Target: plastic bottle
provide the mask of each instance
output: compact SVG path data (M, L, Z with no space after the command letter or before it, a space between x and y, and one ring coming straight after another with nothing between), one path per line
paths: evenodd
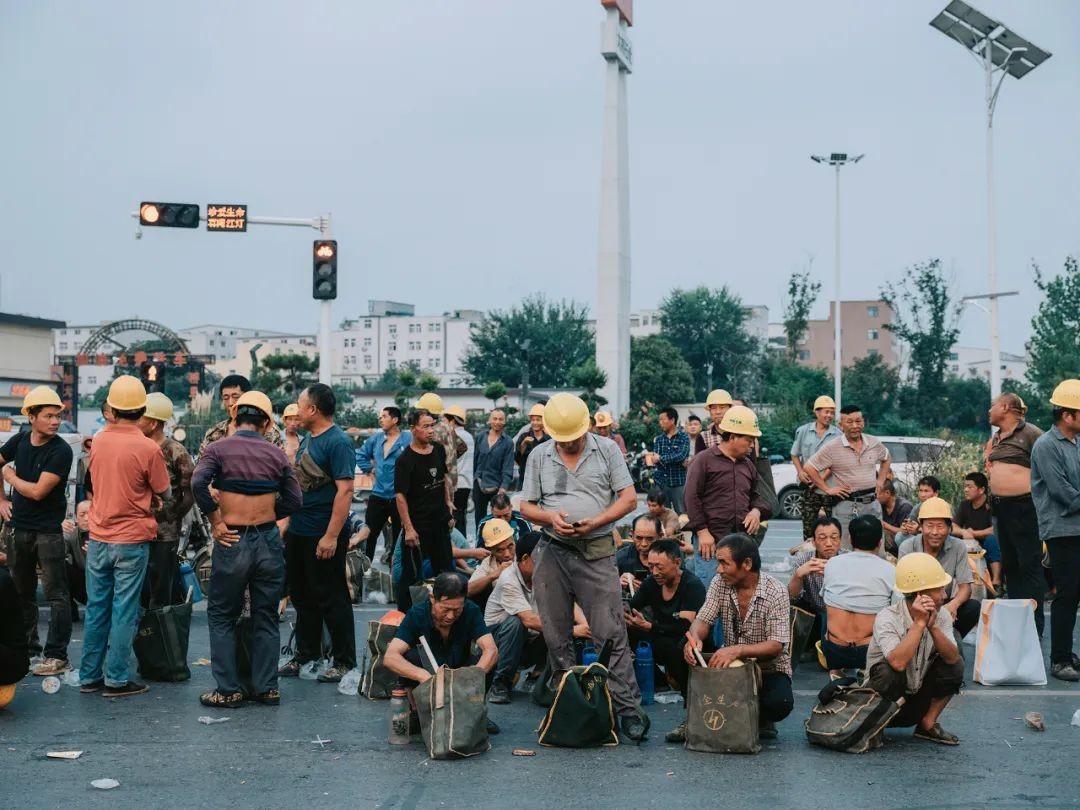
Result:
M389 724L389 745L408 745L410 741L409 726L410 708L406 689L394 688L391 694Z
M651 705L655 702L654 695L654 658L650 643L642 641L638 645L635 651L635 660L634 665L635 675L641 694L642 705Z
M588 646L583 649L582 656L582 665L587 666L598 661L598 654L594 646Z

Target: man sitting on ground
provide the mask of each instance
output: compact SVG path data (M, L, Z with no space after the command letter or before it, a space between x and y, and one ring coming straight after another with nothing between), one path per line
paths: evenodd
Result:
M493 519L485 522L480 533L482 545L490 554L478 564L471 574L468 581L468 596L482 611L485 607L496 582L502 573L512 566L515 556L515 534L509 523L501 519Z
M910 553L924 552L935 558L951 578L945 592L948 599L943 608L952 616L955 629L961 639L977 624L980 610L980 602L971 598L973 578L964 542L949 535L952 528L952 510L948 503L940 498L933 497L922 503L919 508L918 522L921 532L907 540L900 546L898 556L901 560Z
M383 662L387 670L399 676L401 685L410 691L433 676L432 667L446 666L450 669L476 665L486 673L492 673L498 658L496 643L484 622L481 609L466 599L465 581L454 573L444 572L436 577L429 600L414 604L406 614L388 647ZM429 661L421 652L421 638L425 639L435 661ZM489 719L488 734L495 734L500 730ZM474 643L479 649L479 655L472 654Z
M616 563L622 585L632 595L639 589L649 574L648 554L651 547L659 539L661 532L660 520L650 514L646 513L637 516L632 523L630 542L622 545L616 553Z
M882 540L882 524L873 515L862 515L853 519L848 527L853 550L832 560L825 566L822 594L826 609L826 620L822 625L821 650L832 677L841 677L845 668L865 669L867 652L877 614L890 605L895 581L895 568L877 554Z
M881 522L885 533L885 543L886 551L895 555L897 547L895 537L901 530L901 526L911 513L914 506L908 501L897 494L895 484L892 480L886 480L877 490L877 498L882 510Z
M793 555L790 561L792 575L788 585L789 597L793 606L819 617L824 612L825 604L822 595L823 576L827 562L837 556L841 551L841 526L837 519L829 517L820 517L812 525L812 537L813 549L799 551Z
M754 658L761 670L762 680L759 696L760 734L761 739L774 739L777 735L775 723L787 717L794 707L791 680L789 602L787 590L776 578L762 572L757 544L746 533L727 534L716 546L718 572L709 586L704 603L691 626L688 640L684 647L684 660L691 665L697 665L696 653L701 652L707 639L712 640L712 625L720 620L723 631L724 646L705 658L710 668L727 668L736 660ZM666 736L667 742L684 742L686 734L686 720Z
M525 533L532 531L532 526L518 511L514 510L509 496L505 493L497 493L491 497L489 504L489 511L487 515L481 516L477 525L478 547L482 544L481 538L484 526L490 521L495 519L502 520L508 523L513 531L515 542Z
M951 698L958 693L963 682L963 662L952 632L952 616L943 607L951 578L933 556L913 551L902 558L896 567L896 590L904 595L904 600L881 611L874 622L873 636L867 654L867 677L864 683L892 702L904 697L904 703L889 727L915 727L914 738L950 745L959 744L958 738L942 729L938 719Z
M928 475L919 479L916 492L919 506L930 499L939 497L941 486L940 480L936 476ZM919 533L919 526L917 516L918 509L916 505L901 524L901 530L894 539L898 546L911 537Z
M991 574L991 582L995 591L1000 594L1001 590L1001 574L1002 570L1000 546L994 534L993 519L988 501L988 480L984 474L976 471L965 475L963 492L964 500L956 509L953 522L952 534L965 540L976 540L985 550L985 558Z
M648 511L660 521L663 529L662 535L666 537L676 537L680 532L679 516L669 505L669 499L664 490L658 487L653 487L647 494L646 504Z
M648 553L649 576L635 593L626 610L626 620L629 639L632 647L645 640L652 648L655 662L663 667L669 679L677 686L685 701L689 671L683 652L687 632L705 600L706 588L695 574L682 568L682 555L679 545L674 540L665 538L654 542Z

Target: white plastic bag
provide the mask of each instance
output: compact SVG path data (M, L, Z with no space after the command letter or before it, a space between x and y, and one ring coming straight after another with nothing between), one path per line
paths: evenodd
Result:
M300 666L299 673L299 678L305 680L316 680L320 672L320 660L312 660Z
M357 668L353 668L346 673L338 684L338 692L344 695L353 696L357 696L361 677L361 671Z
M1043 685L1047 683L1043 657L1034 621L1034 601L1027 599L998 599L983 601L976 633L976 649L973 680L984 685Z

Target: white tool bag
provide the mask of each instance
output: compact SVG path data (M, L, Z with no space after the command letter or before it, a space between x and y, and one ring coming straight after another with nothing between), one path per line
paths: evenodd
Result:
M976 650L974 668L974 681L986 685L1043 685L1047 683L1043 656L1034 621L1034 599L996 599L983 601L976 633Z

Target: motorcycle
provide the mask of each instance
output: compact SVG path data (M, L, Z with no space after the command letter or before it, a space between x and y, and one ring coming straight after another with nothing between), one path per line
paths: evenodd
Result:
M639 451L627 453L626 460L637 492L646 493L655 486L655 476L656 468L645 464L645 455L650 452L643 441Z

